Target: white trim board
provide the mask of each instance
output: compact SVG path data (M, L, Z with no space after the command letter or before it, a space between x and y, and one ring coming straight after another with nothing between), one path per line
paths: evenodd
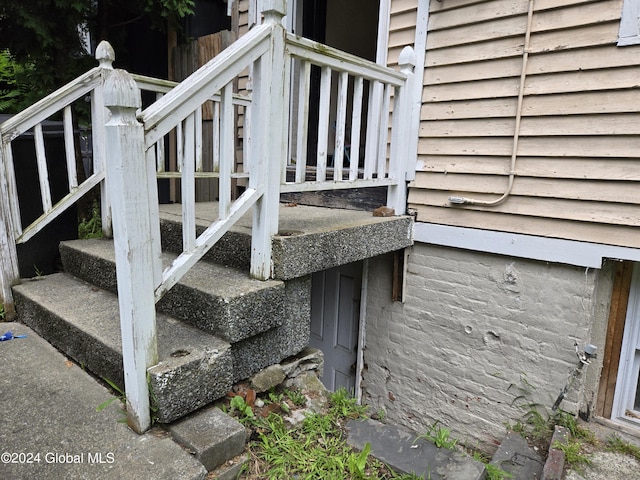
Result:
M414 224L413 233L414 241L430 244L529 259L592 268L601 268L603 259L608 258L625 260L640 261L640 249L536 236L459 227L418 222Z

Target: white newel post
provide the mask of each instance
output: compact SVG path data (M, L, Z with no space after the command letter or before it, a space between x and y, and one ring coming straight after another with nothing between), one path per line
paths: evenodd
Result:
M16 245L9 199L9 186L6 178L4 148L12 148L8 145L5 146L0 136L0 301L3 305L6 321L12 320L15 316L15 309L11 287L16 284L20 283Z
M135 82L126 71L115 70L108 75L104 87L105 106L112 112L105 129L105 138L108 146L106 160L109 196L112 206L114 239L118 289L128 423L133 430L141 434L151 426L147 368L157 364L157 348L152 246L149 197L148 188L155 188L148 178L144 152L144 139L143 126L136 120L136 109L141 106L140 94Z
M251 275L255 278L266 280L272 276L271 246L272 236L278 232L279 202L281 171L288 145L285 135L286 111L284 103L286 96L285 86L288 79L285 66L285 30L281 22L285 14L285 0L262 0L264 23L273 26L270 52L264 55L254 68L254 88L253 95L256 111L252 112L252 126L256 142L252 143L251 150L253 158L249 188L259 188L262 182L264 193L254 208L252 238Z
M395 209L396 216L405 214L407 198L407 171L410 140L407 136L412 130L411 126L413 120L411 98L413 88L413 70L416 63L416 55L413 47L405 46L400 55L398 62L402 72L408 77L401 89L396 89L396 95L394 99L394 106L390 158L390 177L398 179L399 184L388 187L387 206Z

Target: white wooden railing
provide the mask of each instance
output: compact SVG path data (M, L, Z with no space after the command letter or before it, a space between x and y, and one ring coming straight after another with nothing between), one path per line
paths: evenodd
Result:
M21 229L13 176L10 142L20 133L35 127L38 146L38 123L58 111L65 111L65 132L73 132L68 103L91 93L94 173L80 186L70 173L68 196L54 206L47 199L46 178L42 178L43 223L97 184L101 184L106 234L113 227L129 424L140 433L151 425L146 371L158 362L154 304L189 270L242 215L253 210L251 276L260 279L271 278L271 239L277 233L280 192L383 186L389 187L387 205L404 214L406 201L406 176L410 156L407 149L412 113L408 94L414 60L411 48L401 54L399 72L288 33L283 29L284 0L263 0L263 21L180 84L143 77L111 69L112 51L94 70L0 127L4 169L0 168L0 235L2 298L11 300L10 286L18 281L15 242L40 229L40 224ZM171 265L161 265L157 177L180 179L184 250ZM219 182L218 218L201 235L196 234L195 205L195 179L214 176ZM211 111L213 169L203 168L203 109ZM311 99L310 86L316 67L320 72L320 99ZM73 134L66 134L68 170L74 171ZM232 197L232 180L244 178L247 186L238 198ZM238 79L249 77L251 87L242 95L235 92ZM309 125L309 104L318 100L317 124ZM153 104L142 109L142 90L154 92ZM317 130L318 141L309 146L309 129ZM240 168L236 161L238 148L242 150ZM43 160L39 158L39 171L45 172ZM167 162L167 151L176 162ZM102 100L109 113L98 106Z

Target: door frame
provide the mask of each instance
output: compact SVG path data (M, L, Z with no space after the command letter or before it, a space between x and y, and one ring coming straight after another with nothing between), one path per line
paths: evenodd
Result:
M640 349L640 263L634 263L622 341L619 366L611 415L612 420L640 427L640 411L636 410L639 416L638 420L626 414L629 409L629 405L633 405L634 398L639 387L640 361L640 353L635 352Z

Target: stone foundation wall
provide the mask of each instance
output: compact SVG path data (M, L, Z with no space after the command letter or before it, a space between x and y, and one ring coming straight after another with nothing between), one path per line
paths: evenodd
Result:
M372 412L383 410L388 420L424 434L436 420L464 443L491 445L499 441L505 433L504 423L519 420L532 403L542 413L550 409L577 363L574 342L582 349L585 343L604 344L602 323L606 323L611 284L609 276L602 281L601 271L420 244L416 244L409 253L405 303L391 301L392 258L388 255L369 260L369 267L363 381L363 401L370 405ZM560 408L575 413L585 397L593 398L598 375L587 372L592 378L586 389L581 378L563 402ZM594 321L599 325L595 341L591 338ZM596 372L600 367L596 364L588 367Z

